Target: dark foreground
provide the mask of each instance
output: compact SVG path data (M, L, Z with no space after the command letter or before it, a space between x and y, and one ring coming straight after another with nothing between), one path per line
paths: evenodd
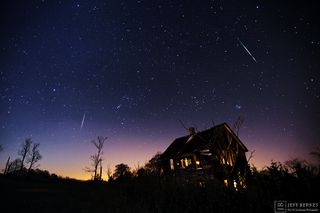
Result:
M130 178L119 181L114 181L110 183L89 181L85 182L67 179L55 178L43 178L17 177L0 176L1 202L1 212L274 212L274 200L284 200L294 202L319 202L319 177L311 177L303 179L275 174L272 176L265 176L258 174L252 178L251 184L246 189L237 191L228 189L220 184L213 182L209 183L204 187L197 186L193 184L187 184L175 179L167 179L149 176L143 177Z

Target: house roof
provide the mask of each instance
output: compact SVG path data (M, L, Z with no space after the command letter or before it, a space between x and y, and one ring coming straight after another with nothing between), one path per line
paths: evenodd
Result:
M232 130L227 123L222 123L211 128L197 133L193 135L189 135L175 139L164 152L161 156L162 159L174 158L175 156L180 155L185 153L189 153L195 151L200 148L202 149L203 148L211 142L213 142L212 139L222 132L223 134L223 131L227 131L231 133L233 138L238 142L245 152L249 151L248 150L245 146L240 140L237 136Z

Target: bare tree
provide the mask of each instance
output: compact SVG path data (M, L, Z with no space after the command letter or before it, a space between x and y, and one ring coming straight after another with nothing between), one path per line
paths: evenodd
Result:
M100 162L99 178L101 181L102 178L102 174L103 170L102 165L102 159Z
M254 154L255 150L251 150L253 151L250 151L250 154L247 160L247 166L246 164L244 168L244 172L243 176L245 177L250 171L250 161L254 156Z
M185 124L184 124L182 120L179 119L179 121L183 128L188 131L189 127L188 129Z
M96 180L101 180L102 176L102 161L103 161L102 157L103 153L102 148L103 150L104 143L107 139L107 137L103 137L99 136L98 138L97 136L97 142L96 140L92 140L91 143L96 147L97 151L97 153L92 155L91 156L90 158L92 162L92 165L93 169L87 168L89 167L85 168L86 173L87 172L93 172L93 179ZM100 165L100 171L98 174L98 168Z
M234 125L234 130L237 136L239 136L239 132L244 121L244 118L240 116L239 116L236 121Z
M4 170L4 174L7 174L9 169L10 163L11 165L10 159L10 155L7 160L6 165Z
M15 159L14 161L10 162L9 162L7 170L6 174L7 173L14 173L20 170L21 169L21 165L22 163L21 159Z
M197 133L198 131L197 125L195 124L191 125L193 126L188 127L184 124L182 120L179 119L179 121L183 128L188 131L190 135L193 135Z
M26 159L26 158L30 152L30 150L32 142L31 138L27 138L29 139L26 139L24 143L21 146L20 150L18 151L18 155L22 156L21 157L21 161L20 170L22 171L24 167L24 162Z
M30 154L27 159L27 163L30 163L28 170L29 171L33 168L37 167L36 163L40 160L42 159L42 157L39 151L39 148L40 144L39 143L33 144Z
M112 179L112 172L109 166L107 168L106 174L107 172L108 181Z
M211 119L212 127L215 127L215 123L213 119Z

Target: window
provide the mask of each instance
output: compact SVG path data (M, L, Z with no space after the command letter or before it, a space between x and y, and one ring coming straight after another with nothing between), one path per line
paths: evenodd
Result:
M184 161L185 167L187 167L191 165L191 159L185 158Z
M233 185L236 190L237 190L237 184L236 180L233 180Z
M181 161L181 167L184 168L185 168L184 164L184 160L183 159L179 160Z
M184 159L180 159L181 163L181 168L185 168L190 166L192 163L191 159L187 158L182 158Z
M225 161L223 157L222 159L222 163L225 164Z
M174 170L174 163L173 159L170 159L170 169L173 170Z
M196 167L197 169L201 169L201 164L199 160L197 160L195 161Z

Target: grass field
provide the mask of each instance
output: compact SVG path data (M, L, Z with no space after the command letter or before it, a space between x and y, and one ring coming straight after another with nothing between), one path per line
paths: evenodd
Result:
M0 176L1 200L1 212L274 212L273 207L274 200L285 200L299 202L319 202L319 177L310 177L307 179L296 178L292 176L273 174L273 176L257 173L252 180L246 189L237 191L228 189L218 182L210 182L205 187L192 184L188 184L175 179L161 178L152 176L138 177L132 177L128 179L120 181L107 182L81 181L51 177L44 178L24 177Z

